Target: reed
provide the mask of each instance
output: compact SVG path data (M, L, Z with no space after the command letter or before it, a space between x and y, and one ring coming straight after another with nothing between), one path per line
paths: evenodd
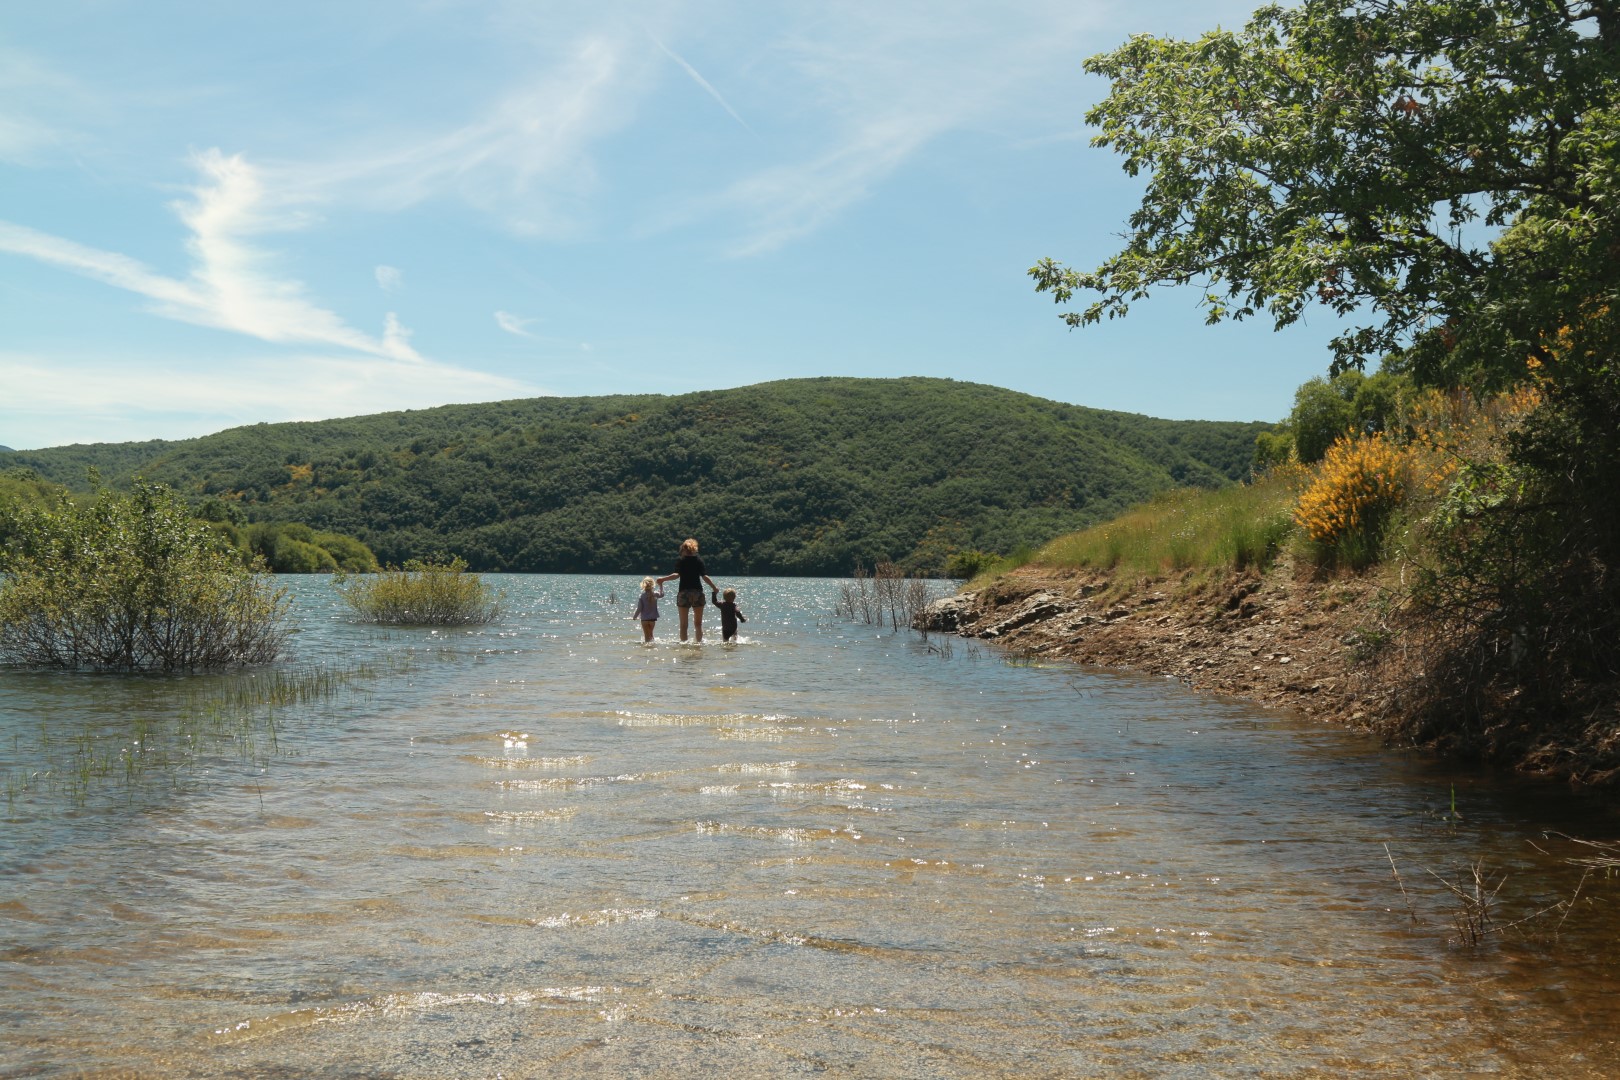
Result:
M21 733L14 734L10 748L13 765L0 783L8 804L36 795L59 798L81 806L99 791L130 797L153 783L178 789L205 764L235 761L261 767L281 753L288 712L300 720L312 720L364 694L363 682L408 668L410 660L391 658L388 662L331 667L262 670L240 675L154 681L156 693L119 711L117 719L87 718L68 729L60 716L45 720L26 744Z

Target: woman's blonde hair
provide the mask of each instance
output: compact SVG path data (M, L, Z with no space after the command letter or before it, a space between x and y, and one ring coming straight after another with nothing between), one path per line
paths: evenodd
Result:
M680 552L684 555L695 555L698 551L698 542L693 538L687 538L680 546Z
M642 591L649 592L653 590L655 582L653 577L647 576L642 579L641 586Z

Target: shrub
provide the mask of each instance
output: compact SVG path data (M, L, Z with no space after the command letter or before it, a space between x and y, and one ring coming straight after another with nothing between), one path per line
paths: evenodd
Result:
M1333 561L1360 568L1375 560L1384 526L1407 492L1408 454L1383 434L1342 439L1329 447L1311 483L1301 496L1293 516L1308 540L1324 550Z
M475 573L468 573L466 560L455 558L448 561L410 560L400 569L388 569L356 579L340 572L333 581L344 601L362 621L396 625L465 625L489 623L497 614L503 594L498 594Z
M1276 430L1260 432L1256 438L1252 469L1255 474L1262 474L1274 467L1285 465L1295 460L1296 455L1293 431L1290 426L1285 425Z
M1422 738L1439 731L1454 749L1533 760L1539 767L1620 769L1613 738L1620 681L1620 572L1620 501L1614 498L1614 477L1620 470L1620 372L1611 368L1541 376L1532 384L1483 401L1438 397L1427 404L1429 415L1448 419L1429 440L1444 446L1450 459L1414 555L1412 620L1417 631L1413 655L1424 676L1411 708L1413 733ZM1594 753L1554 760L1533 749L1540 745L1594 747Z
M947 559L945 565L945 575L950 578L971 579L1001 563L1001 557L994 554L976 550L953 552Z
M274 661L281 655L287 634L285 593L272 588L262 569L244 566L238 554L206 523L195 520L177 495L165 487L137 481L130 495L104 493L94 502L80 507L61 497L54 507L12 509L9 544L2 557L6 578L0 586L0 660L32 666L132 671L186 671Z
M1410 378L1384 370L1367 377L1354 368L1339 373L1330 379L1314 378L1301 385L1296 392L1295 404L1286 425L1292 433L1298 460L1309 464L1322 460L1331 445L1348 433L1371 434L1390 430L1398 424L1405 400L1410 392Z
M1331 381L1321 377L1314 378L1301 385L1296 392L1295 404L1290 416L1290 427L1294 434L1295 449L1299 460L1308 464L1321 460L1332 444L1353 427L1354 417L1351 402L1354 392L1354 382L1360 379L1360 372L1347 372L1345 376Z

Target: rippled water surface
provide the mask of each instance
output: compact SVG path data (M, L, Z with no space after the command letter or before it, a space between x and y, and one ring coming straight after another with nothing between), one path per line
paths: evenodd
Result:
M739 644L676 645L670 604L654 647L640 645L628 579L510 576L507 615L475 633L369 629L344 623L325 580L298 580L296 660L276 673L177 680L0 674L0 774L8 778L0 850L0 1075L404 1077L757 1075L976 1076L1620 1075L1620 879L1582 876L1566 834L1612 840L1620 829L1609 803L1435 766L1295 717L1189 693L1172 681L1013 662L972 642L884 632L832 618L834 582L738 580L748 636ZM1464 948L1455 921L1480 859L1498 924L1530 919Z

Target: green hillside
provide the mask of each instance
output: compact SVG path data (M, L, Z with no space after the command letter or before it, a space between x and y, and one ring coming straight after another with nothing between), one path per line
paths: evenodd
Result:
M0 469L21 464L65 485L80 486L89 465L118 487L138 476L171 484L198 502L212 497L239 508L246 520L295 521L360 537L388 562L440 551L458 553L479 570L641 572L670 565L680 538L697 536L709 567L721 572L844 574L856 560L897 559L916 569L937 569L952 550L1007 551L1097 522L1171 485L1221 485L1246 476L1259 423L1167 421L1064 404L985 385L924 378L884 379L819 378L676 396L646 395L530 399L382 414L321 422L253 425L187 441L85 445L0 454Z

